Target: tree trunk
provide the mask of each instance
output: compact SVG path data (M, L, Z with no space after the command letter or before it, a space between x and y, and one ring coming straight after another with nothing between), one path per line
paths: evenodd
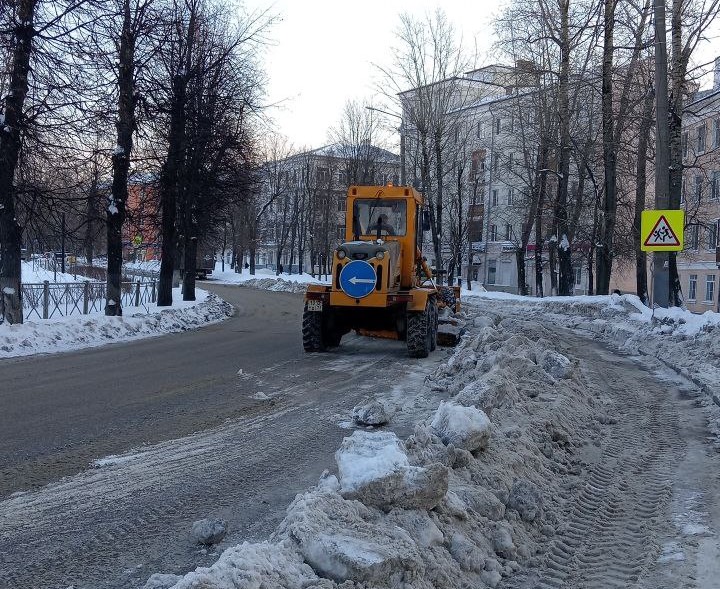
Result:
M689 56L682 48L682 38L683 28L682 24L683 12L686 3L676 0L672 4L671 32L672 54L672 63L670 75L671 87L671 98L668 111L669 117L669 129L668 146L669 152L668 209L680 209L683 170L681 141L684 106L683 99L686 89L687 68ZM669 306L681 306L683 302L680 279L677 267L677 252L669 252L668 268Z
M256 268L255 265L256 253L255 244L253 243L249 248L249 273L254 276Z
M561 62L558 89L558 112L560 120L560 135L559 174L557 194L557 223L559 232L557 245L557 255L559 266L558 294L565 296L572 294L574 281L574 276L571 257L573 236L569 233L567 204L571 148L570 131L569 84L570 50L569 11L569 0L562 0L560 4L561 12Z
M184 239L184 260L183 291L183 301L196 301L195 287L197 256L197 237L193 235Z
M638 139L636 175L635 210L633 225L633 234L636 258L636 290L638 296L644 305L649 305L649 298L647 276L647 253L641 250L641 215L646 203L646 193L647 175L646 170L648 145L653 121L652 116L654 93L649 89L644 102L642 117L638 134Z
M616 0L604 0L604 33L602 91L603 160L604 172L604 188L603 213L601 217L600 236L600 247L597 254L597 294L604 295L609 294L609 288L613 254L613 236L615 224L617 200L616 195L616 151L614 126L615 116L613 109L613 59L614 21Z
M123 0L123 23L120 41L119 56L118 93L117 143L112 155L113 177L110 201L108 205L106 226L107 232L107 278L105 316L122 316L122 295L121 291L122 269L122 230L125 219L128 188L127 185L131 154L133 145L132 136L135 124L134 107L134 93L135 41L132 31L130 0Z
M544 297L544 278L542 262L543 245L542 224L542 214L545 199L547 180L547 172L542 171L540 175L540 182L538 192L538 202L535 219L535 275L536 297ZM546 164L542 169L546 169Z
M0 317L11 324L23 323L21 279L21 250L22 232L16 218L14 183L14 178L19 158L21 143L21 130L26 124L23 118L23 109L28 90L28 77L34 32L33 28L36 0L19 0L17 17L14 27L14 45L12 49L10 67L9 93L5 97L5 117L4 126L0 127Z

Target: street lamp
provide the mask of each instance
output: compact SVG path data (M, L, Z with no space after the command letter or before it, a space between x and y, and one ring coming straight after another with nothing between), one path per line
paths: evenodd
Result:
M400 133L400 159L401 173L400 184L404 186L406 183L405 148L404 120L402 116L397 114L370 106L366 106L365 108L371 111L375 111L386 115L400 119L400 126L398 130Z

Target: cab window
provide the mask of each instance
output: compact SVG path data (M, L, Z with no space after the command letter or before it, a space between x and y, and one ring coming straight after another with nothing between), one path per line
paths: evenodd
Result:
M382 236L406 236L407 203L405 200L377 199L357 199L354 203L353 213L359 228L359 234L365 236L375 236L380 226Z

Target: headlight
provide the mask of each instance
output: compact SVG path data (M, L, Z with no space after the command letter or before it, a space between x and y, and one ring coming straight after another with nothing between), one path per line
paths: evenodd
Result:
M341 260L345 258L347 254L346 254L345 250L341 249L338 249L337 252L337 258Z
M385 252L383 251L377 251L375 255L376 259L381 260L385 257Z

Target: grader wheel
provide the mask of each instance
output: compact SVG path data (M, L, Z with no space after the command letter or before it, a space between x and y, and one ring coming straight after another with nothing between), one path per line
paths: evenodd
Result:
M306 352L321 352L325 351L325 344L323 336L322 312L308 311L306 304L303 314L302 330L303 342L303 347Z
M431 301L429 299L423 312L409 312L407 315L407 327L406 340L409 356L415 358L424 358L428 356L433 346L434 326L434 320Z

